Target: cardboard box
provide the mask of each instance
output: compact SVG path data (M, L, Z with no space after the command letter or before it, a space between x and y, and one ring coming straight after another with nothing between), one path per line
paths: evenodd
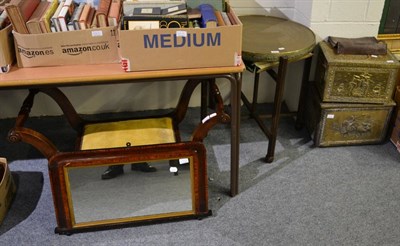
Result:
M13 199L16 192L16 186L9 169L5 158L0 158L0 224L2 223L11 205Z
M13 32L14 36L17 63L19 67L57 66L61 65L94 64L109 63L120 63L120 58L118 52L118 42L117 27L108 27L103 28L64 32L37 34L22 34Z
M394 98L395 101L397 105L396 105L392 118L392 123L393 127L390 136L390 140L396 147L399 152L400 152L400 86L397 86L396 91Z
M230 66L236 66L241 64L242 40L242 23L236 18L238 23L234 25L209 28L169 28L155 29L133 30L120 30L119 34L120 46L120 52L123 66L126 71L137 71L152 70L173 69L196 68ZM227 12L235 13L227 3Z
M400 122L400 86L398 86L397 85L396 90L394 97L394 100L396 104L396 106L393 111L391 122L391 124L390 125L394 127L396 123L397 122L395 121ZM398 122L397 124L399 124Z
M400 105L400 85L396 87L396 90L394 99L395 101L398 105L399 107Z
M400 121L396 122L399 123L392 129L391 138L390 136L390 141L394 144L398 151L399 153L400 151Z
M0 68L0 73L5 73L9 71L11 67L11 66L15 59L14 44L12 34L12 26L10 25L5 28L0 30L0 64L1 70Z

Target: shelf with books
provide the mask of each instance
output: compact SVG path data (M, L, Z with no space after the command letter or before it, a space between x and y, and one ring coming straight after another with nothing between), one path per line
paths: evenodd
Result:
M196 7L188 7L187 1L181 0L133 0L131 1L123 1L123 16L121 22L121 30L153 29L166 28L190 28L196 26L192 22L202 24L198 26L205 28L215 27L235 24L237 21L229 17L225 7L221 8L222 7L215 8L213 4L206 4L192 5ZM221 16L226 15L225 19ZM175 23L172 25L168 23ZM218 9L224 9L222 11Z
M118 26L122 15L122 0L49 0L43 1L39 0L13 0L10 4L4 7L7 15L12 24L15 31L21 34L32 34L67 31L72 31L84 29L112 26ZM0 13L0 21L2 16Z

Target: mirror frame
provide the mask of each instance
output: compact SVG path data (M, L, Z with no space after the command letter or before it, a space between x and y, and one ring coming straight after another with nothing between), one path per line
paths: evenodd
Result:
M195 218L202 218L211 215L211 211L208 208L208 195L207 178L206 151L204 145L199 142L182 142L180 143L173 143L156 145L138 146L119 148L65 152L54 155L49 161L49 173L55 211L57 222L56 233L69 235L76 232L80 232L116 228L139 225ZM107 166L109 165L166 160L180 159L186 158L191 159L191 182L192 202L193 206L191 211L183 211L151 215L140 216L125 218L119 218L88 222L74 223L74 213L69 189L68 176L68 168Z

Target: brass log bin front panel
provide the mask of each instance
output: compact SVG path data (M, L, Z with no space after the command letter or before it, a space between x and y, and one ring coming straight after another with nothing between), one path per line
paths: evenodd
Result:
M309 97L307 110L308 118L307 127L311 133L315 146L319 147L331 146L367 144L380 143L385 139L392 110L395 104L393 101L383 104L360 104L338 103L324 103L319 100L319 96L314 93L313 98Z
M321 96L323 102L340 102L363 103L384 103L391 99L397 82L398 71L400 63L389 51L387 55L376 56L358 55L346 55L336 54L327 42L320 42L320 49L317 66L316 75L316 85Z

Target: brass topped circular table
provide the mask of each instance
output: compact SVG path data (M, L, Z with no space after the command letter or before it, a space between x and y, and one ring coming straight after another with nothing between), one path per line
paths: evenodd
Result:
M272 162L274 158L275 147L283 97L285 81L288 63L305 60L299 101L297 113L296 126L298 128L302 127L303 119L302 115L309 77L313 50L316 44L314 33L308 28L294 21L276 17L261 15L249 15L245 16L238 16L243 25L242 48L242 57L247 70L254 73L254 84L253 99L251 104L242 91L241 97L244 104L250 112L251 117L255 119L258 124L269 140L266 158L266 162ZM272 116L272 122L269 130L256 112L259 78L260 73L266 71L273 78L276 83ZM273 69L278 67L277 72Z

